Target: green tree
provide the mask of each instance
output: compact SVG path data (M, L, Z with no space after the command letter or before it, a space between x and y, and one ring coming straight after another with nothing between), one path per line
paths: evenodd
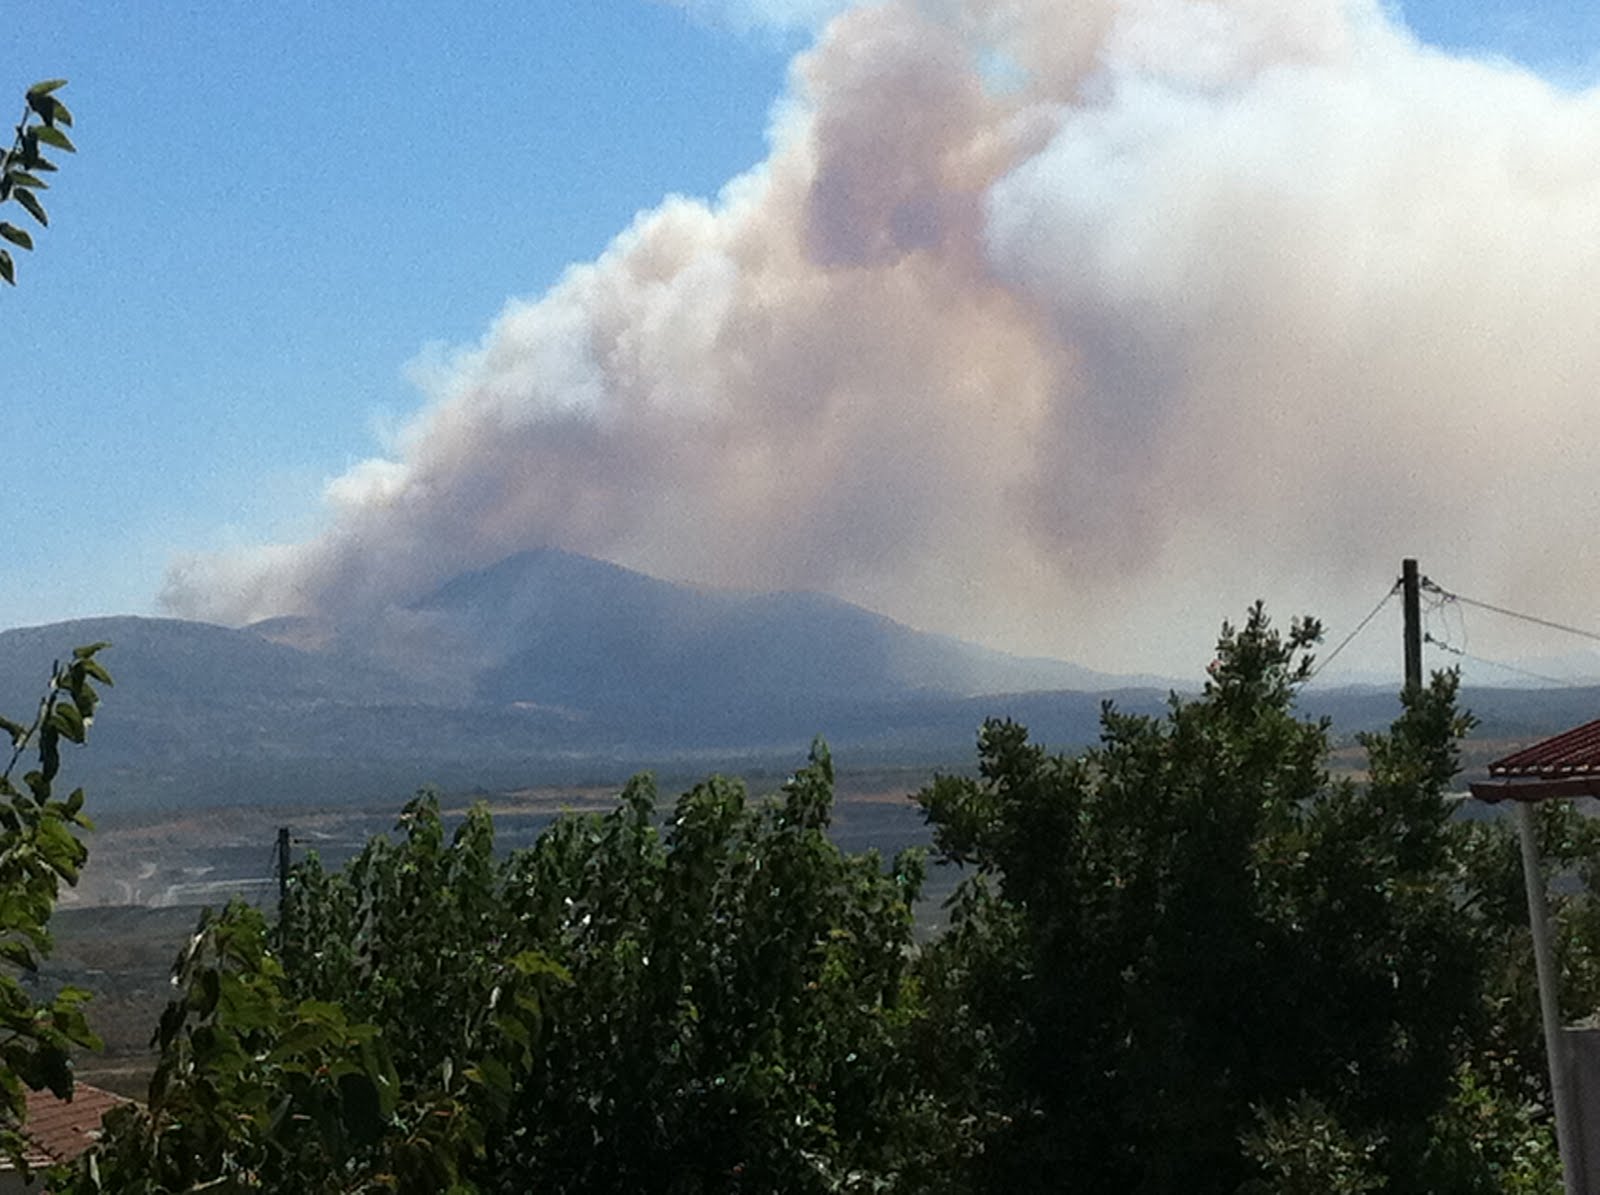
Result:
M1265 1153L1247 1154L1246 1138L1269 1141L1282 1161L1286 1126L1315 1126L1350 1167L1347 1189L1382 1180L1399 1190L1448 1189L1419 1181L1435 1117L1450 1105L1463 1042L1482 1011L1486 940L1471 921L1457 916L1459 859L1444 797L1469 720L1456 712L1451 674L1410 695L1391 732L1367 737L1368 782L1329 778L1327 723L1297 718L1292 706L1320 629L1309 619L1277 633L1258 604L1241 628L1225 627L1203 696L1190 702L1174 697L1165 718L1133 717L1105 708L1101 745L1075 758L1046 754L1015 724L991 721L980 736L980 777L939 777L919 795L943 857L974 869L955 899L952 933L928 950L923 970L937 1043L960 1042L944 1061L943 1091L976 1127L966 1178L974 1189L1230 1192L1260 1173Z
M68 985L43 1002L35 999L17 976L35 976L52 943L47 926L63 883L75 884L88 853L77 832L90 827L79 788L60 801L54 797L63 743L83 744L100 697L94 685L112 683L96 656L106 643L76 648L70 664L53 666L46 691L32 719L23 722L0 716L0 732L9 737L10 751L0 775L0 1131L0 1150L27 1174L21 1126L26 1112L26 1091L47 1089L65 1098L72 1090L71 1050L100 1045L82 1011L89 993ZM75 152L63 128L72 126L72 114L55 94L67 81L50 79L30 87L10 146L0 150L0 204L13 201L43 227L49 220L36 192L49 187L38 175L57 170L40 145ZM31 251L32 235L11 223L0 219L0 241ZM0 279L15 284L15 262L8 248L0 247ZM31 754L36 763L17 779L17 770Z
M63 129L73 124L71 112L55 93L66 84L66 80L55 79L36 83L25 92L25 105L10 147L0 151L0 203L13 202L25 210L40 227L48 225L47 213L37 193L50 185L39 175L56 171L57 167L45 155L41 146L74 153L75 147ZM11 223L0 220L0 239L25 250L33 250L32 234ZM15 285L15 262L9 250L0 247L0 278Z
M1050 755L1008 721L984 725L977 777L939 776L919 794L941 856L972 870L953 898L951 930L919 952L910 934L922 860L843 854L829 840L833 769L821 746L776 799L751 803L741 785L712 778L662 812L648 778L631 781L610 814L558 819L531 848L501 859L481 806L448 835L437 800L423 795L405 808L399 842L377 839L342 871L299 866L275 933L242 906L204 923L178 967L180 994L160 1026L161 1061L147 1110L123 1112L100 1151L57 1185L62 1192L191 1190L824 1192L869 1191L1367 1192L1551 1193L1555 1173L1514 843L1504 826L1454 822L1445 795L1470 718L1458 712L1453 674L1408 694L1390 731L1365 737L1365 778L1329 775L1329 727L1293 710L1320 629L1308 619L1278 633L1259 606L1223 633L1204 693L1151 718L1104 710L1101 745L1076 756ZM1546 857L1570 876L1557 901L1570 1009L1600 1006L1600 831L1567 810L1540 813Z
M174 969L180 993L164 1015L156 1037L161 1056L145 1108L125 1105L107 1118L103 1146L71 1171L53 1175L52 1189L60 1193L134 1195L200 1190L314 1192L393 1191L416 1195L464 1189L461 1166L482 1138L473 1110L436 1082L419 1091L402 1085L382 1028L355 1019L338 1002L297 998L270 943L270 932L258 911L237 903L215 916L207 914Z
M827 837L833 794L832 761L820 746L778 800L751 806L741 785L712 779L681 797L658 834L653 787L641 779L629 786L620 809L603 820L564 820L511 866L511 909L573 977L553 1001L545 1046L513 1103L513 1121L494 1147L502 1175L527 1174L539 1189L574 1192L599 1190L762 1191L921 1190L916 1175L930 1109L899 1039L919 1011L909 972L913 906L923 878L920 856L903 854L885 871L876 854L844 855Z
M147 1112L127 1112L111 1127L103 1150L58 1187L61 1191L178 1191L209 1184L259 1190L828 1191L927 1189L916 1175L939 1118L899 1042L919 1010L910 978L911 910L922 878L918 857L906 854L886 873L876 855L845 856L825 836L832 805L832 765L821 747L775 801L752 804L740 785L715 778L679 798L661 832L651 781L634 779L610 815L558 819L531 849L497 860L489 814L478 808L448 837L435 799L423 796L406 807L399 843L377 839L342 872L328 873L313 859L297 869L274 943L263 940L253 914L237 907L206 927L178 973L185 992L162 1023L161 1060Z
M534 952L507 950L502 926L487 919L501 893L488 816L476 809L447 844L436 800L424 796L408 805L400 821L406 837L398 847L376 838L346 872L329 876L313 858L299 868L278 927L269 931L259 911L236 902L215 916L208 913L174 969L180 993L163 1016L156 1040L160 1058L145 1107L119 1110L98 1153L55 1181L59 1192L149 1193L206 1189L318 1192L393 1191L414 1195L471 1190L489 1126L504 1120L512 1079L530 1066L549 987L566 979L560 968Z
M110 684L110 677L96 658L104 643L77 648L70 663L53 667L46 691L33 717L25 722L0 717L0 730L10 741L9 757L0 775L0 958L6 966L0 970L0 1148L24 1170L22 1126L27 1089L48 1089L65 1098L72 1089L71 1049L98 1048L99 1042L86 1023L83 1008L88 992L66 986L47 1000L35 1000L18 976L36 974L51 945L48 924L63 882L74 885L88 854L77 832L91 825L83 810L84 792L76 788L64 800L55 797L63 744L84 742L100 698L95 684ZM18 778L16 770L31 758L33 764Z

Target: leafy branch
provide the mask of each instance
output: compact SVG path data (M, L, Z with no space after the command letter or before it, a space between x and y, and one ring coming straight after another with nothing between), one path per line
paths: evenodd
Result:
M0 203L15 201L42 227L48 226L47 214L36 193L50 186L39 175L56 171L58 167L44 156L40 146L48 146L66 152L75 152L75 148L63 128L72 126L73 120L67 107L54 93L67 83L63 78L36 83L25 93L25 106L11 146L0 157ZM33 250L33 241L30 232L8 222L0 221L0 238L22 249ZM0 278L15 286L15 264L9 249L0 248Z
M51 944L47 926L63 881L74 885L88 853L75 830L91 827L82 810L84 793L77 788L64 800L55 800L52 791L61 766L61 741L83 744L99 701L96 684L111 684L111 678L95 656L106 644L76 648L70 663L53 665L49 685L31 722L24 724L0 716L0 733L10 736L11 754L0 779L0 961L28 974L36 973ZM20 1127L26 1110L26 1090L48 1088L63 1098L72 1091L71 1048L99 1046L82 1010L89 993L67 986L47 1002L36 1005L14 973L0 972L0 1150L25 1167ZM38 762L16 782L13 777L18 765L31 751Z

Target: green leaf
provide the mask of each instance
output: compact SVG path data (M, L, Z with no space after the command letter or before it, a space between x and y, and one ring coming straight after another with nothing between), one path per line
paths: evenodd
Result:
M540 975L549 975L563 983L570 982L571 976L567 969L541 952L529 950L519 953L508 961L523 976Z
M463 1073L466 1079L481 1086L493 1106L502 1113L509 1104L513 1085L509 1069L497 1059L491 1056L485 1056L475 1066L467 1068Z
M8 941L0 945L0 958L26 970L31 973L38 970L38 961L32 948L25 942L19 941Z
M70 883L76 883L78 871L87 856L86 850L61 821L51 818L43 821L39 826L38 847L41 856L49 866Z
M50 79L35 84L28 88L27 95L30 99L35 96L48 94L66 85L69 80L63 79Z
M55 147L67 152L75 152L75 147L67 136L58 129L49 125L36 128L35 133L38 141Z
M49 189L49 185L28 172L15 170L10 172L10 179L14 187L26 187L38 190Z
M48 226L48 219L42 206L30 191L18 188L13 193L13 198L31 214L42 226Z
M65 704L58 704L52 712L51 723L69 741L80 744L85 741L85 724L83 715L75 705Z
M525 1050L532 1047L532 1038L528 1026L518 1017L502 1013L495 1018L496 1023L503 1034L514 1043Z
M309 999L301 1002L295 1009L296 1015L305 1022L343 1029L346 1023L345 1012L339 1004L331 1001Z
M15 285L14 266L11 256L6 250L0 250L0 277L10 284Z
M251 1031L275 1025L281 1016L280 1010L265 993L243 982L238 976L226 974L221 977L219 985L219 1014L226 1024L235 1031Z
M31 235L25 231L15 226L5 222L0 222L0 237L25 249L31 250L33 246Z

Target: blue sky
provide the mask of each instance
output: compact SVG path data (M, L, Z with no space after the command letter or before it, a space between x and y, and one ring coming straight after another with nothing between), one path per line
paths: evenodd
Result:
M69 4L21 18L8 73L15 94L40 77L67 76L79 150L47 197L52 224L19 264L21 286L0 296L13 416L0 448L7 484L8 561L0 580L0 627L104 610L148 610L170 552L296 532L316 518L321 482L372 451L386 421L418 401L402 369L427 343L473 341L509 296L540 292L570 262L591 257L638 212L672 191L706 195L761 156L767 108L781 86L787 56L772 37L729 36L666 6L629 0L477 5L469 22L456 4Z
M509 297L538 295L570 264L592 258L636 214L672 192L705 197L763 156L769 112L803 32L765 29L652 0L531 0L463 6L422 0L354 5L211 3L66 3L14 12L3 94L18 95L34 79L67 76L79 155L65 161L47 203L53 224L19 260L19 287L0 293L0 345L11 413L0 447L5 479L6 564L0 575L0 627L106 612L149 612L172 554L304 536L318 527L323 483L374 451L420 400L404 370L428 345L473 343ZM1569 86L1593 76L1600 12L1580 3L1469 4L1418 0L1403 13L1422 38L1450 49L1514 58Z

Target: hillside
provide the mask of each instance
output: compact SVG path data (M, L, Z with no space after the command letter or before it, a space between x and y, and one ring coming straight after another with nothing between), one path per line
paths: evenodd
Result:
M108 617L0 632L0 710L21 716L36 700L50 661L79 643L107 640L114 645L104 658L118 680L96 725L93 748L72 759L73 776L93 789L100 810L187 805L389 802L425 783L503 790L535 783L613 782L639 767L690 772L792 763L818 733L863 767L950 763L965 758L982 719L995 714L1025 721L1041 741L1072 748L1095 740L1102 698L1134 712L1158 709L1170 686L1157 678L1106 676L1060 661L1022 659L908 628L862 608L818 594L728 592L675 584L565 552L537 550L453 578L416 602L343 623L289 617L240 629L166 619ZM1465 694L1489 738L1532 738L1595 716L1600 692L1477 690ZM1397 708L1392 689L1308 691L1306 709L1331 716L1341 734L1382 726Z

